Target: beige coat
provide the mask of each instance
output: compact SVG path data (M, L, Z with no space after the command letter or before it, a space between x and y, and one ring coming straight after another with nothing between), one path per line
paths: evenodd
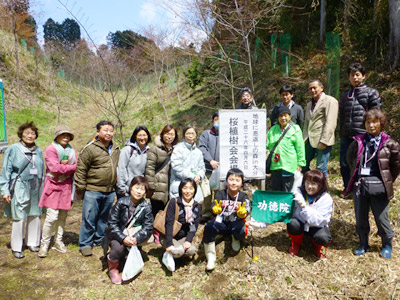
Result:
M335 130L337 125L338 115L338 101L334 97L326 95L325 93L322 93L315 107L313 112L311 112L312 101L308 102L306 106L305 113L305 118L303 130L303 137L305 142L309 139L310 144L313 148L317 148L319 142L324 144L328 146L332 146L335 142Z

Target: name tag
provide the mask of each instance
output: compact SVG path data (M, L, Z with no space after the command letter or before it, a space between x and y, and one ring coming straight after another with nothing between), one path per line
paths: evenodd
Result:
M365 167L361 169L361 173L360 174L364 176L368 176L370 175L371 169L367 167Z
M32 168L31 170L30 168L30 174L33 175L38 175L38 170L36 168Z
M221 215L217 215L215 221L217 223L221 223L223 218L222 217Z

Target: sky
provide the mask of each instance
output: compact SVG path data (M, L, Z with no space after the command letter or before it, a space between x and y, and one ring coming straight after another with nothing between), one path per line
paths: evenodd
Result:
M84 26L93 40L98 45L106 43L106 37L109 32L128 30L132 30L138 33L142 33L147 27L152 26L159 29L167 28L177 23L177 16L161 7L157 0L61 0L65 5L77 18ZM67 18L73 18L58 0L31 0L31 12L38 25L39 44L44 44L43 37L43 25L50 17L56 22L61 23ZM87 40L87 36L81 28L81 36Z

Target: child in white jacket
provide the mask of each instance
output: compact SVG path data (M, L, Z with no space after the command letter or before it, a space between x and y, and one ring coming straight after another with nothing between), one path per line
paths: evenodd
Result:
M323 173L318 170L311 170L305 173L302 184L298 191L294 193L294 198L296 205L292 220L287 226L288 233L292 241L291 247L289 249L289 253L293 256L297 255L305 233L311 235L314 248L314 253L318 258L322 257L326 257L326 249L331 241L331 235L328 226L332 215L333 205L333 199L327 192L327 182Z

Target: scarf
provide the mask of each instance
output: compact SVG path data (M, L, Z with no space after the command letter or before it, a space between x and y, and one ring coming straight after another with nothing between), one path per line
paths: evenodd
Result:
M186 202L183 198L182 201L183 205L184 203L185 215L185 219L187 223L193 224L194 220L194 218L192 209L194 202L194 198L191 198L193 199L189 202Z
M56 149L59 161L60 162L67 159L69 164L75 164L75 152L72 147L68 143L65 149L58 143L54 141L53 140L52 145L55 149ZM48 171L47 170L46 176L48 176L51 178L55 178L60 182L61 182L73 176L73 175L58 174L54 174ZM74 199L74 183L73 185L73 192L71 196L73 201Z
M366 146L369 147L373 147L374 149L375 150L379 148L379 143L380 145L382 133L378 133L380 134L378 136L374 136L369 133L367 133L366 140Z
M52 145L54 146L57 151L59 161L61 162L63 160L68 159L68 163L70 164L74 164L75 162L75 152L69 143L68 143L64 149L58 142L53 141Z
M28 147L26 143L24 142L22 141L24 140L20 140L20 143L25 147L32 152L36 150L36 146L34 142L31 146L32 147Z

